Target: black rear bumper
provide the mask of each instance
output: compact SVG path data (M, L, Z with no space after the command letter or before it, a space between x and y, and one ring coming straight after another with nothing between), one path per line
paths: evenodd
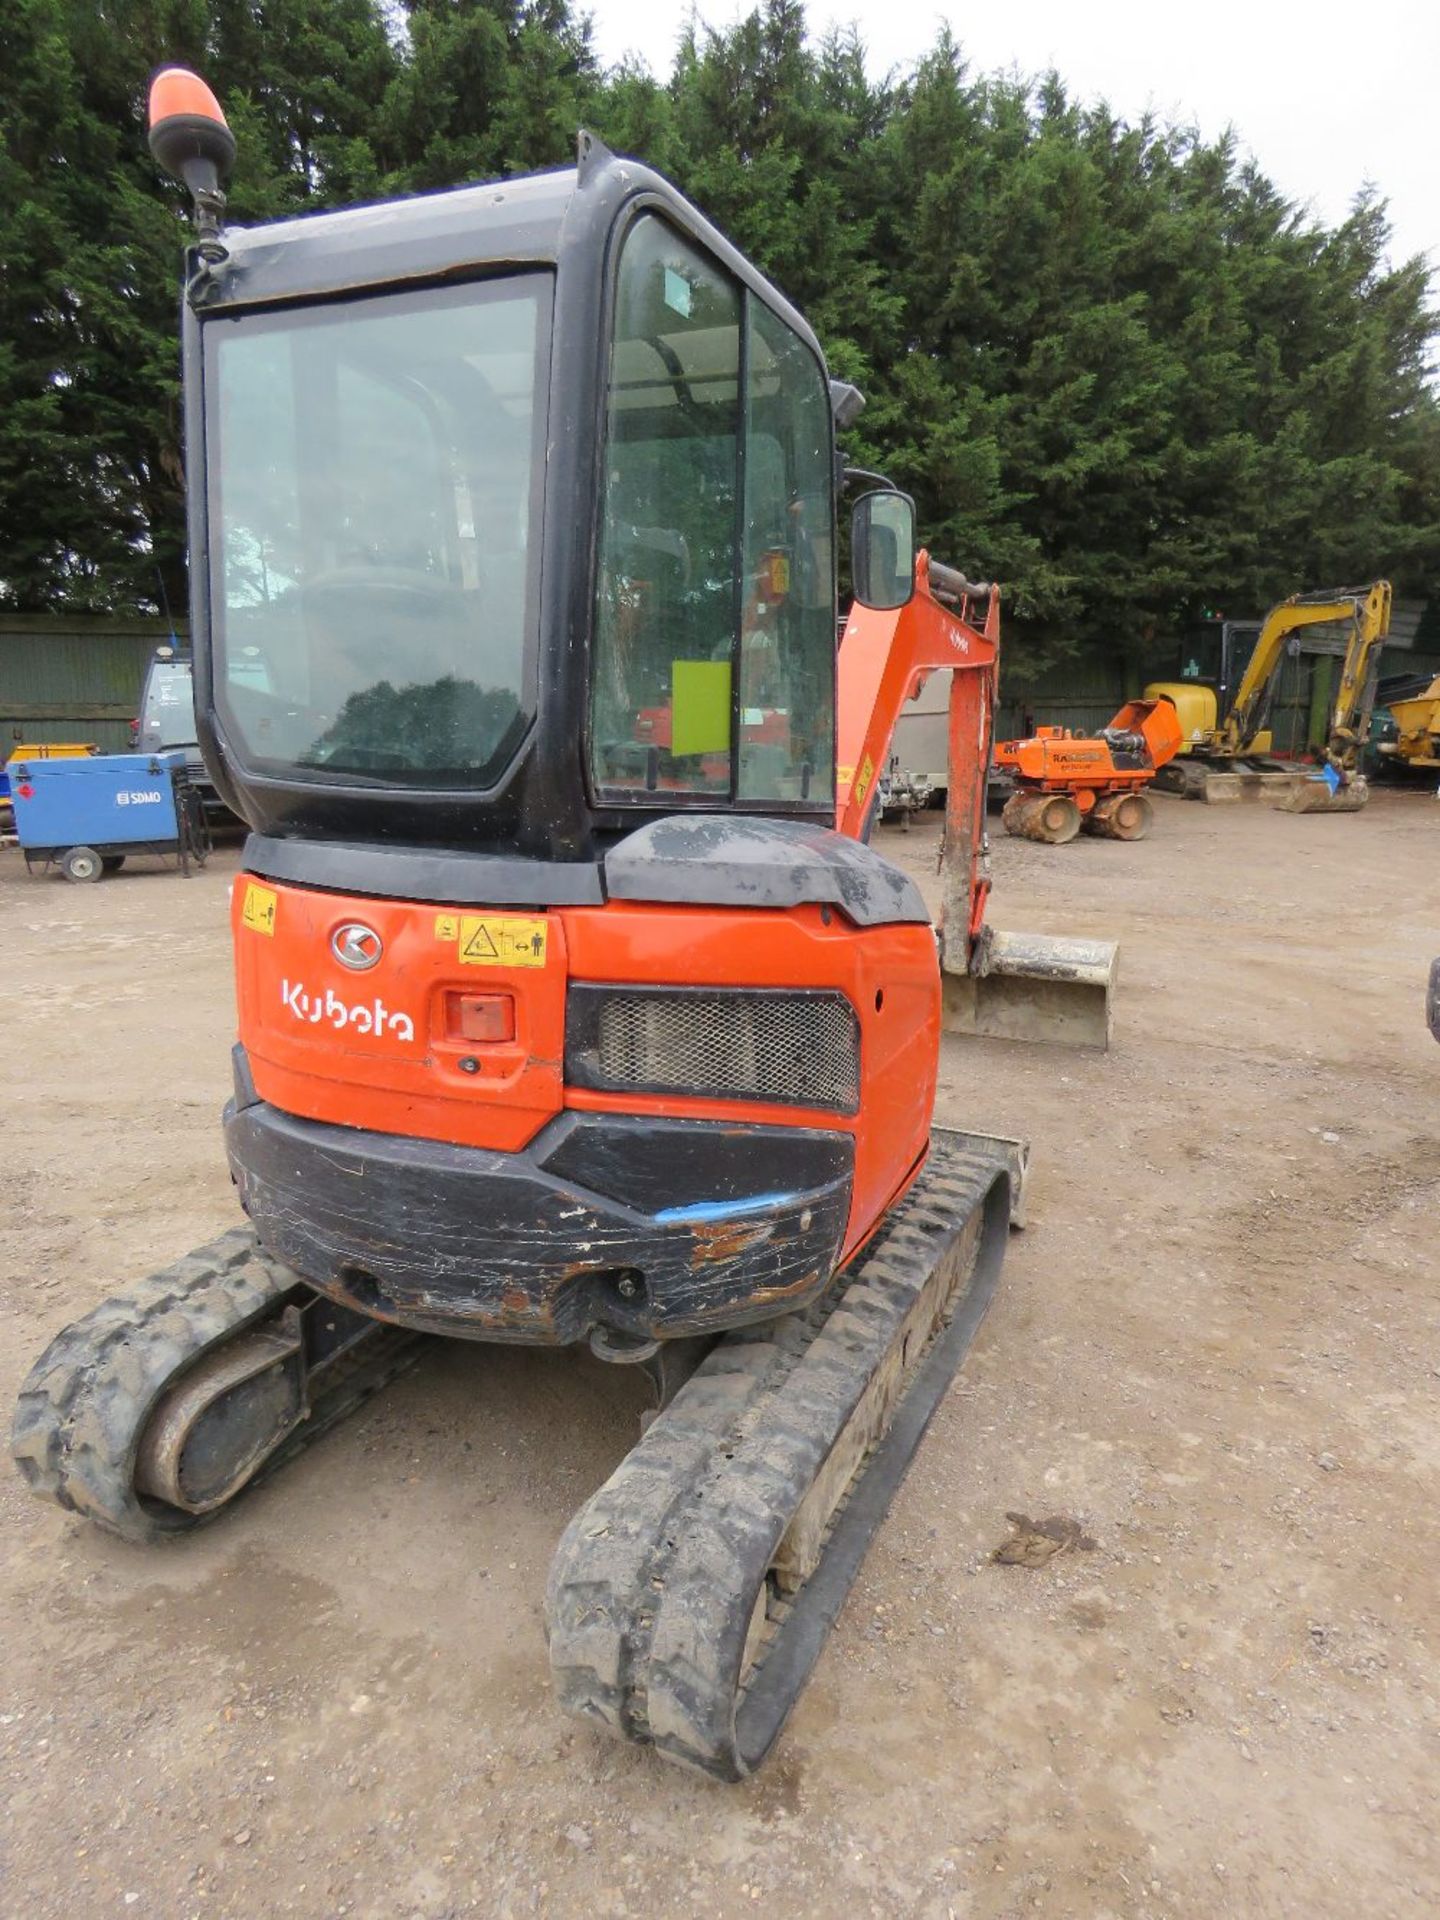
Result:
M243 1203L264 1246L323 1293L379 1319L452 1336L557 1345L580 1341L599 1328L630 1342L705 1334L795 1310L824 1288L837 1264L850 1209L854 1141L843 1132L601 1114L562 1113L521 1153L503 1153L298 1120L255 1097L242 1051L236 1048L236 1098L225 1111L226 1148Z

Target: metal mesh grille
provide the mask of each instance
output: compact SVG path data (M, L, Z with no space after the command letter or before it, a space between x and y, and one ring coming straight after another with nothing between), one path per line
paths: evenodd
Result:
M606 993L598 1009L598 1077L605 1086L728 1096L853 1112L859 1100L858 1028L853 1010L842 995L829 993L643 993L619 991Z

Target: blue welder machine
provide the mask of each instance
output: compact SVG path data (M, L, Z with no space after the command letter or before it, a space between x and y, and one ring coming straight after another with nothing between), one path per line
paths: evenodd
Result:
M118 870L128 854L149 854L175 858L183 874L205 862L211 847L204 811L188 771L184 751L63 758L17 758L7 765L16 833L30 871L57 863L67 880L90 883Z

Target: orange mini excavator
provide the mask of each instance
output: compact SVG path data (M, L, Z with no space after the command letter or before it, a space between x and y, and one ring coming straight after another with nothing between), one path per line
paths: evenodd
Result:
M995 763L1013 775L1016 789L1004 806L1003 819L1009 833L1051 844L1066 844L1083 829L1104 837L1131 841L1145 838L1153 823L1153 809L1143 790L1180 749L1183 738L1175 707L1166 699L1128 701L1097 736L1079 735L1066 728L1041 726L1028 738L996 744Z
M854 507L855 612L836 668L835 438L860 396L830 382L813 332L773 287L663 179L583 136L576 168L227 233L220 185L235 148L213 96L194 75L170 68L153 83L151 147L196 202L183 314L194 668L199 739L218 790L251 829L232 898L239 1029L225 1147L247 1223L59 1332L21 1391L13 1450L34 1491L130 1539L178 1534L207 1518L390 1377L426 1335L568 1347L645 1370L663 1410L560 1541L546 1597L550 1656L560 1702L602 1727L726 1780L754 1769L773 1742L994 1287L1021 1165L1016 1147L933 1125L944 984L935 930L919 891L863 837L894 716L921 673L954 667L944 970L957 980L986 971L984 792L994 694L999 598L915 552L911 502L882 487Z

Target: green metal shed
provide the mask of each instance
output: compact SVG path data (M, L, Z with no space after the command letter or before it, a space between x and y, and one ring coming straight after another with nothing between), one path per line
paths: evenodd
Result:
M145 668L157 646L185 641L186 629L158 619L92 616L0 615L0 762L10 757L19 744L66 741L92 743L102 751L124 750L129 745L129 722L135 717Z

